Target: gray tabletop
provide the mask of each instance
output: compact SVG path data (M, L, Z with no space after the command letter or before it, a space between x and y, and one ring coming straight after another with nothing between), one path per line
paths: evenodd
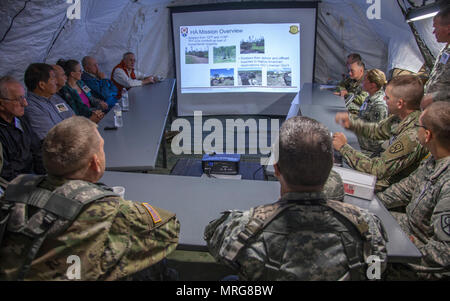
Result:
M175 85L175 79L167 79L159 83L139 87L135 87L129 90L129 111L123 113L123 127L113 130L104 130L105 127L112 127L114 124L114 112L111 110L99 124L99 131L105 142L106 166L106 170L127 171L150 170L155 168L158 153L168 114L170 107Z
M212 220L218 218L221 212L232 209L246 210L252 207L275 202L278 198L280 193L280 184L276 182L241 180L209 179L190 177L131 173L116 172L106 172L100 181L110 186L125 186L125 199L141 202L145 201L157 207L163 208L176 213L181 224L180 241L180 248L204 250L206 245L203 236L205 226ZM345 201L357 205L374 213L380 218L386 230L389 241L387 247L388 255L390 262L401 262L417 260L421 255L419 251L403 232L392 216L379 202L375 197L372 201L363 200L355 197L346 196Z

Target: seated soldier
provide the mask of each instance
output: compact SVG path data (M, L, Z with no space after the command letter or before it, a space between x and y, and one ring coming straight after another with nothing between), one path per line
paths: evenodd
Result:
M439 13L434 17L433 22L434 32L436 39L436 41L440 43L445 43L445 45L437 57L429 78L425 86L424 96L421 105L422 109L425 108L434 101L450 101L450 91L449 87L450 83L450 64L449 60L450 56L450 5L448 5L442 7Z
M156 82L157 78L154 76L147 76L141 73L135 69L135 56L132 52L128 52L123 55L123 58L121 62L113 68L112 72L111 77L112 82L117 86L118 92L117 98L121 99L122 91L124 88L128 90L133 87L140 86Z
M2 157L3 155L3 167L0 176L8 181L12 180L18 175L22 173L28 173L45 174L46 172L43 166L40 147L40 141L25 118L23 117L27 103L24 89L21 83L9 76L0 77L0 142L3 148Z
M369 95L364 101L364 102L359 109L352 102L353 110L349 107L349 113L355 114L358 118L366 122L379 122L388 117L387 105L384 99L385 95L384 88L387 82L386 81L385 75L380 69L371 69L366 73L363 83L363 88ZM362 153L369 157L374 157L379 156L383 150L382 145L385 140L378 140L370 139L360 135L357 135L357 137L360 147Z
M333 147L340 153L347 164L355 170L371 174L377 177L376 192L382 191L391 185L406 177L417 168L429 152L417 142L417 129L416 124L420 115L420 102L423 95L423 85L419 77L412 75L404 75L392 79L386 87L385 98L390 116L380 122L366 122L355 118L347 113L337 113L336 122L353 131L356 135L377 140L389 140L389 147L377 157L371 158L356 150L347 144L347 139L343 133L333 133Z
M364 79L365 71L365 66L363 62L359 60L355 60L347 65L349 73L349 80L345 81L345 86L341 87L340 85L338 88L338 92L333 93L340 96L345 98L345 104L348 109L351 104L358 109L362 104L368 95L368 93L362 90L362 83Z
M105 156L103 148L104 142L97 129L96 124L83 117L74 116L63 121L50 130L43 143L43 160L49 176L20 175L11 182L0 200L2 219L9 213L9 219L3 225L6 231L3 240L0 244L0 257L9 259L0 261L0 280L66 280L76 276L69 272L69 258L78 257L80 266L78 272L78 280L114 280L123 278L141 271L159 262L175 249L178 243L179 223L175 214L152 206L148 203L142 203L125 200L104 185L96 184L105 171Z
M422 113L416 125L418 129L418 138L421 144L431 152L432 156L427 160L410 176L391 186L383 192L376 194L388 209L406 205L406 214L395 212L391 212L403 230L422 253L422 258L419 264L396 264L388 267L387 279L426 279L430 280L446 278L450 280L450 154L450 102L434 102L425 109Z
M118 92L116 87L112 81L106 77L104 73L100 71L96 59L90 56L87 56L82 59L82 64L84 71L82 74L81 79L91 90L94 97L104 100L108 104L109 110L116 104L117 100L117 94Z
M30 65L29 65L25 72L24 80L28 90L27 95L27 99L28 105L25 109L25 117L40 140L43 140L50 129L55 125L63 120L75 115L73 111L60 96L56 94L57 90L57 84L56 73L50 65L42 63L35 63Z
M276 203L256 207L244 212L234 210L225 212L220 218L213 221L206 227L204 237L207 242L210 253L220 262L225 264L237 271L241 280L353 280L366 278L365 256L376 255L380 257L382 270L385 264L386 256L385 240L379 220L369 212L352 205L336 201L326 201L322 192L323 186L328 177L333 164L333 155L331 138L326 127L313 119L296 116L285 121L280 130L279 141L279 160L274 166L276 175L281 185L280 198Z
M345 89L347 89L347 86L348 88L351 81L351 79L348 74L349 73L343 73L341 82L338 85L338 90ZM356 61L362 61L362 58L360 54L356 53L352 53L347 56L347 60L346 61L345 66L347 66L355 62Z

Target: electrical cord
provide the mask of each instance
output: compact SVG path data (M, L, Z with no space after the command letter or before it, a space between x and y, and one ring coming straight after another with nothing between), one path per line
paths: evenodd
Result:
M263 169L264 166L262 164L258 169L257 168L253 174L253 180L255 180L256 173L260 170Z

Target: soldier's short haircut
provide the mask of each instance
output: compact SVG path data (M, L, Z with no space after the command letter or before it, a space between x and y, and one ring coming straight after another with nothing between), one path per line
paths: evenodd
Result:
M128 55L133 54L134 56L134 53L132 52L127 52L123 54L123 60L125 60L125 59Z
M65 177L71 175L84 168L89 164L89 161L93 154L97 153L100 146L100 138L96 131L97 126L94 122L84 117L78 116L74 116L60 122L49 131L42 145L42 153L44 166L50 175Z
M49 82L48 81L50 77L50 71L54 71L53 70L52 66L44 63L34 63L29 65L25 72L24 79L25 84L28 90L29 91L33 91L37 88L40 81L47 82Z
M8 75L6 76L0 77L0 98L9 98L8 84L15 83L21 84L20 82L13 77Z
M401 75L391 79L387 85L392 87L392 93L395 97L403 99L406 103L406 107L411 110L415 110L420 109L420 105L422 98L424 94L424 87L423 83L419 77L415 75Z
M322 185L326 182L333 164L333 156L332 141L329 130L321 123L311 118L296 116L285 121L280 130L279 141L279 156L278 165L280 172L288 185L295 186L317 186Z
M375 83L377 86L379 90L387 84L386 77L383 71L382 71L378 69L372 69L368 71L367 72L367 77L370 83Z
M430 130L440 144L450 150L450 102L446 101L438 101L434 102L426 108L422 116L421 121L423 126Z
M362 59L360 55L361 54L356 53L352 53L348 55L347 58L351 60L351 64L352 63L356 61L362 61Z
M446 26L450 24L450 5L447 4L441 8L439 13L435 16L435 18L439 17L442 24Z

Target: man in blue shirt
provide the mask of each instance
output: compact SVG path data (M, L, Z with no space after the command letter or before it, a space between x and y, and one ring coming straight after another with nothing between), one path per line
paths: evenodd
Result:
M84 71L81 78L84 83L90 88L92 93L94 97L104 100L108 104L109 110L113 107L117 101L117 96L118 92L117 88L110 79L107 78L105 74L99 70L98 64L95 58L87 56L82 59L82 64Z
M59 70L55 71L50 65L41 63L30 64L25 73L25 83L28 89L27 96L28 105L25 109L25 117L40 140L43 140L50 129L61 121L74 115L74 113L70 106L57 94L57 81L60 79L55 75Z

